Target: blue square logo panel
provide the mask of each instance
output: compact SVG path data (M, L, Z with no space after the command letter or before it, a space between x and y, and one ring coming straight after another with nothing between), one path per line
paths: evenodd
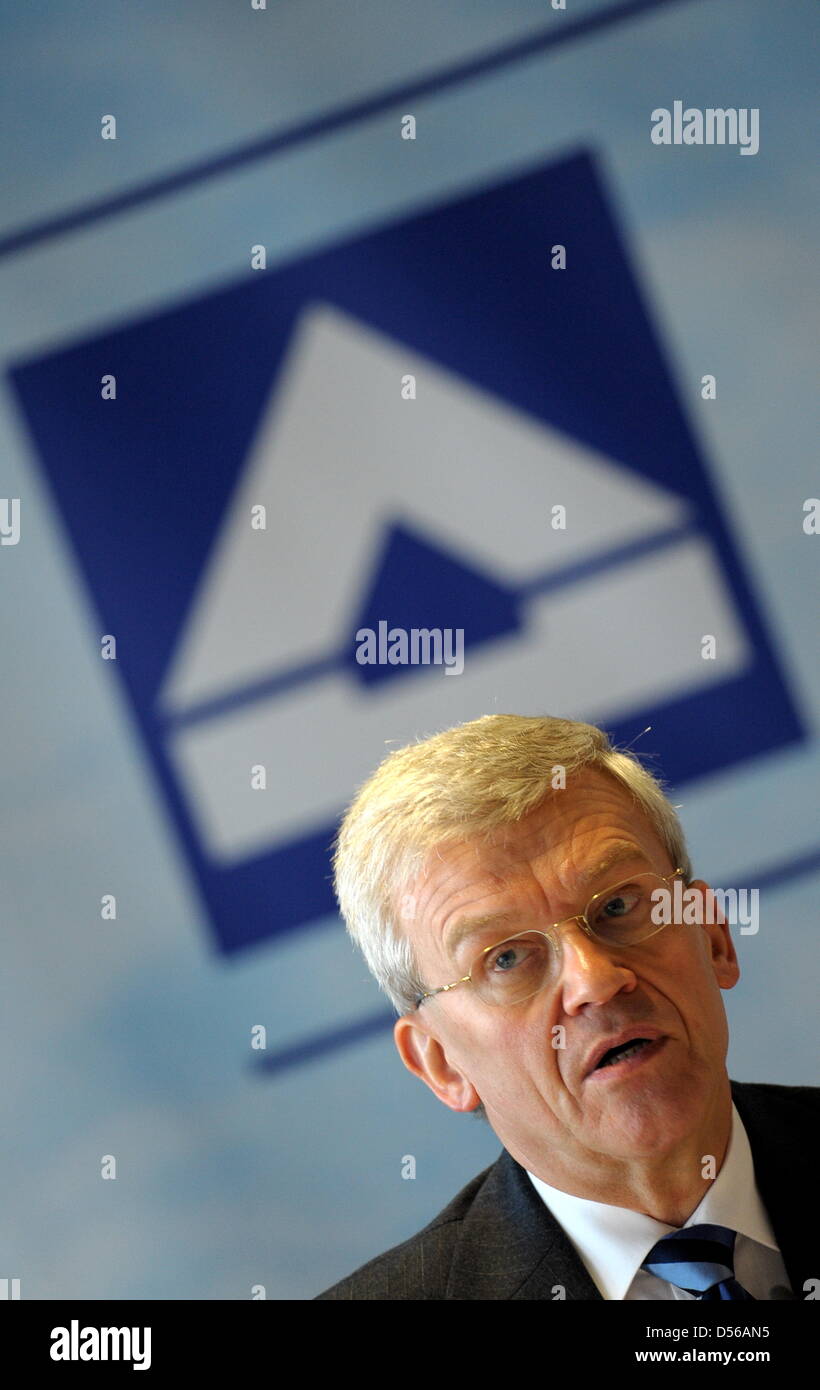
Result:
M439 204L163 312L15 366L11 379L104 632L117 637L117 665L154 771L203 895L217 950L233 952L333 911L329 848L344 804L390 747L487 712L549 713L599 722L621 743L651 722L653 765L676 785L790 743L804 735L703 459L689 427L597 163L584 153ZM460 632L461 665L400 659L397 632ZM361 660L361 633L372 633L380 659ZM566 269L552 269L555 246L566 247ZM116 377L116 399L103 399L101 381Z

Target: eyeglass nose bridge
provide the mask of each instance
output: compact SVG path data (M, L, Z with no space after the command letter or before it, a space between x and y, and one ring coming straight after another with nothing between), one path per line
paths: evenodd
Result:
M598 940L587 918L585 913L577 913L554 924L543 932L550 941L556 956L560 956L559 936L560 937L559 929L571 922L576 922L590 939Z
M588 938L600 945L609 946L617 943L609 942L595 931L588 919L586 911L563 919L545 930L543 934L550 940L556 957L560 957L559 936L559 929L570 922L576 922ZM676 869L672 875L667 876L655 875L665 882L683 872L681 869ZM644 940L662 930L664 924L658 926L645 937L638 940Z
M555 960L555 965L560 975L561 963L560 929L573 921L577 923L586 936L600 944L607 944L597 937L588 920L585 913L579 913L568 917L552 925L541 932L550 942ZM538 994L545 988L555 983L555 976L550 976L550 972L546 972L543 980L533 993Z

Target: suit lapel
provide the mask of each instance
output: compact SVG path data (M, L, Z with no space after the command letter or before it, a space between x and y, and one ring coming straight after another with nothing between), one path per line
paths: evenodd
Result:
M799 1114L799 1099L776 1097L777 1105L773 1104L770 1088L748 1083L731 1082L733 1099L748 1134L753 1158L757 1186L768 1215L796 1298L803 1299L803 1283L813 1276L809 1266L810 1257L816 1273L817 1260L813 1252L816 1241L809 1205L815 1182L815 1174L809 1170L808 1151L811 1146L805 1113Z
M541 1200L523 1169L505 1149L491 1170L462 1224L450 1271L446 1295L447 1299L496 1300L555 1300L561 1297L571 1300L602 1300L600 1293L563 1230Z

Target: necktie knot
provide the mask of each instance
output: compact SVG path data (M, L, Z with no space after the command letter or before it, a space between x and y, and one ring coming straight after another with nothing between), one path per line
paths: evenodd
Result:
M723 1226L708 1224L701 1224L683 1228L661 1238L652 1248L640 1267L691 1294L700 1301L753 1299L734 1277L734 1247L737 1232Z

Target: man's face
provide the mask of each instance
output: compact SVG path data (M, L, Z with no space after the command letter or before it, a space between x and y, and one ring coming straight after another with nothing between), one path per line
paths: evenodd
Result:
M429 999L396 1023L395 1041L405 1063L453 1110L471 1110L482 1100L492 1127L516 1159L556 1186L599 1164L600 1156L627 1164L660 1157L694 1133L726 1103L728 1030L720 990L735 985L739 972L727 925L670 925L637 945L623 947L591 939L578 922L566 922L556 932L560 952L552 984L517 1005L495 1006L484 1003L469 983ZM402 899L402 924L413 940L422 980L429 990L465 976L479 952L510 934L549 926L585 909L590 896L643 870L669 876L677 868L645 815L614 777L585 769L519 823L493 834L490 844L478 839L436 851ZM589 1071L593 1049L623 1030L657 1032L662 1040L633 1065ZM501 912L510 918L463 936L464 923ZM632 855L598 873L600 864L620 851ZM564 1030L565 1047L553 1047L557 1024Z

